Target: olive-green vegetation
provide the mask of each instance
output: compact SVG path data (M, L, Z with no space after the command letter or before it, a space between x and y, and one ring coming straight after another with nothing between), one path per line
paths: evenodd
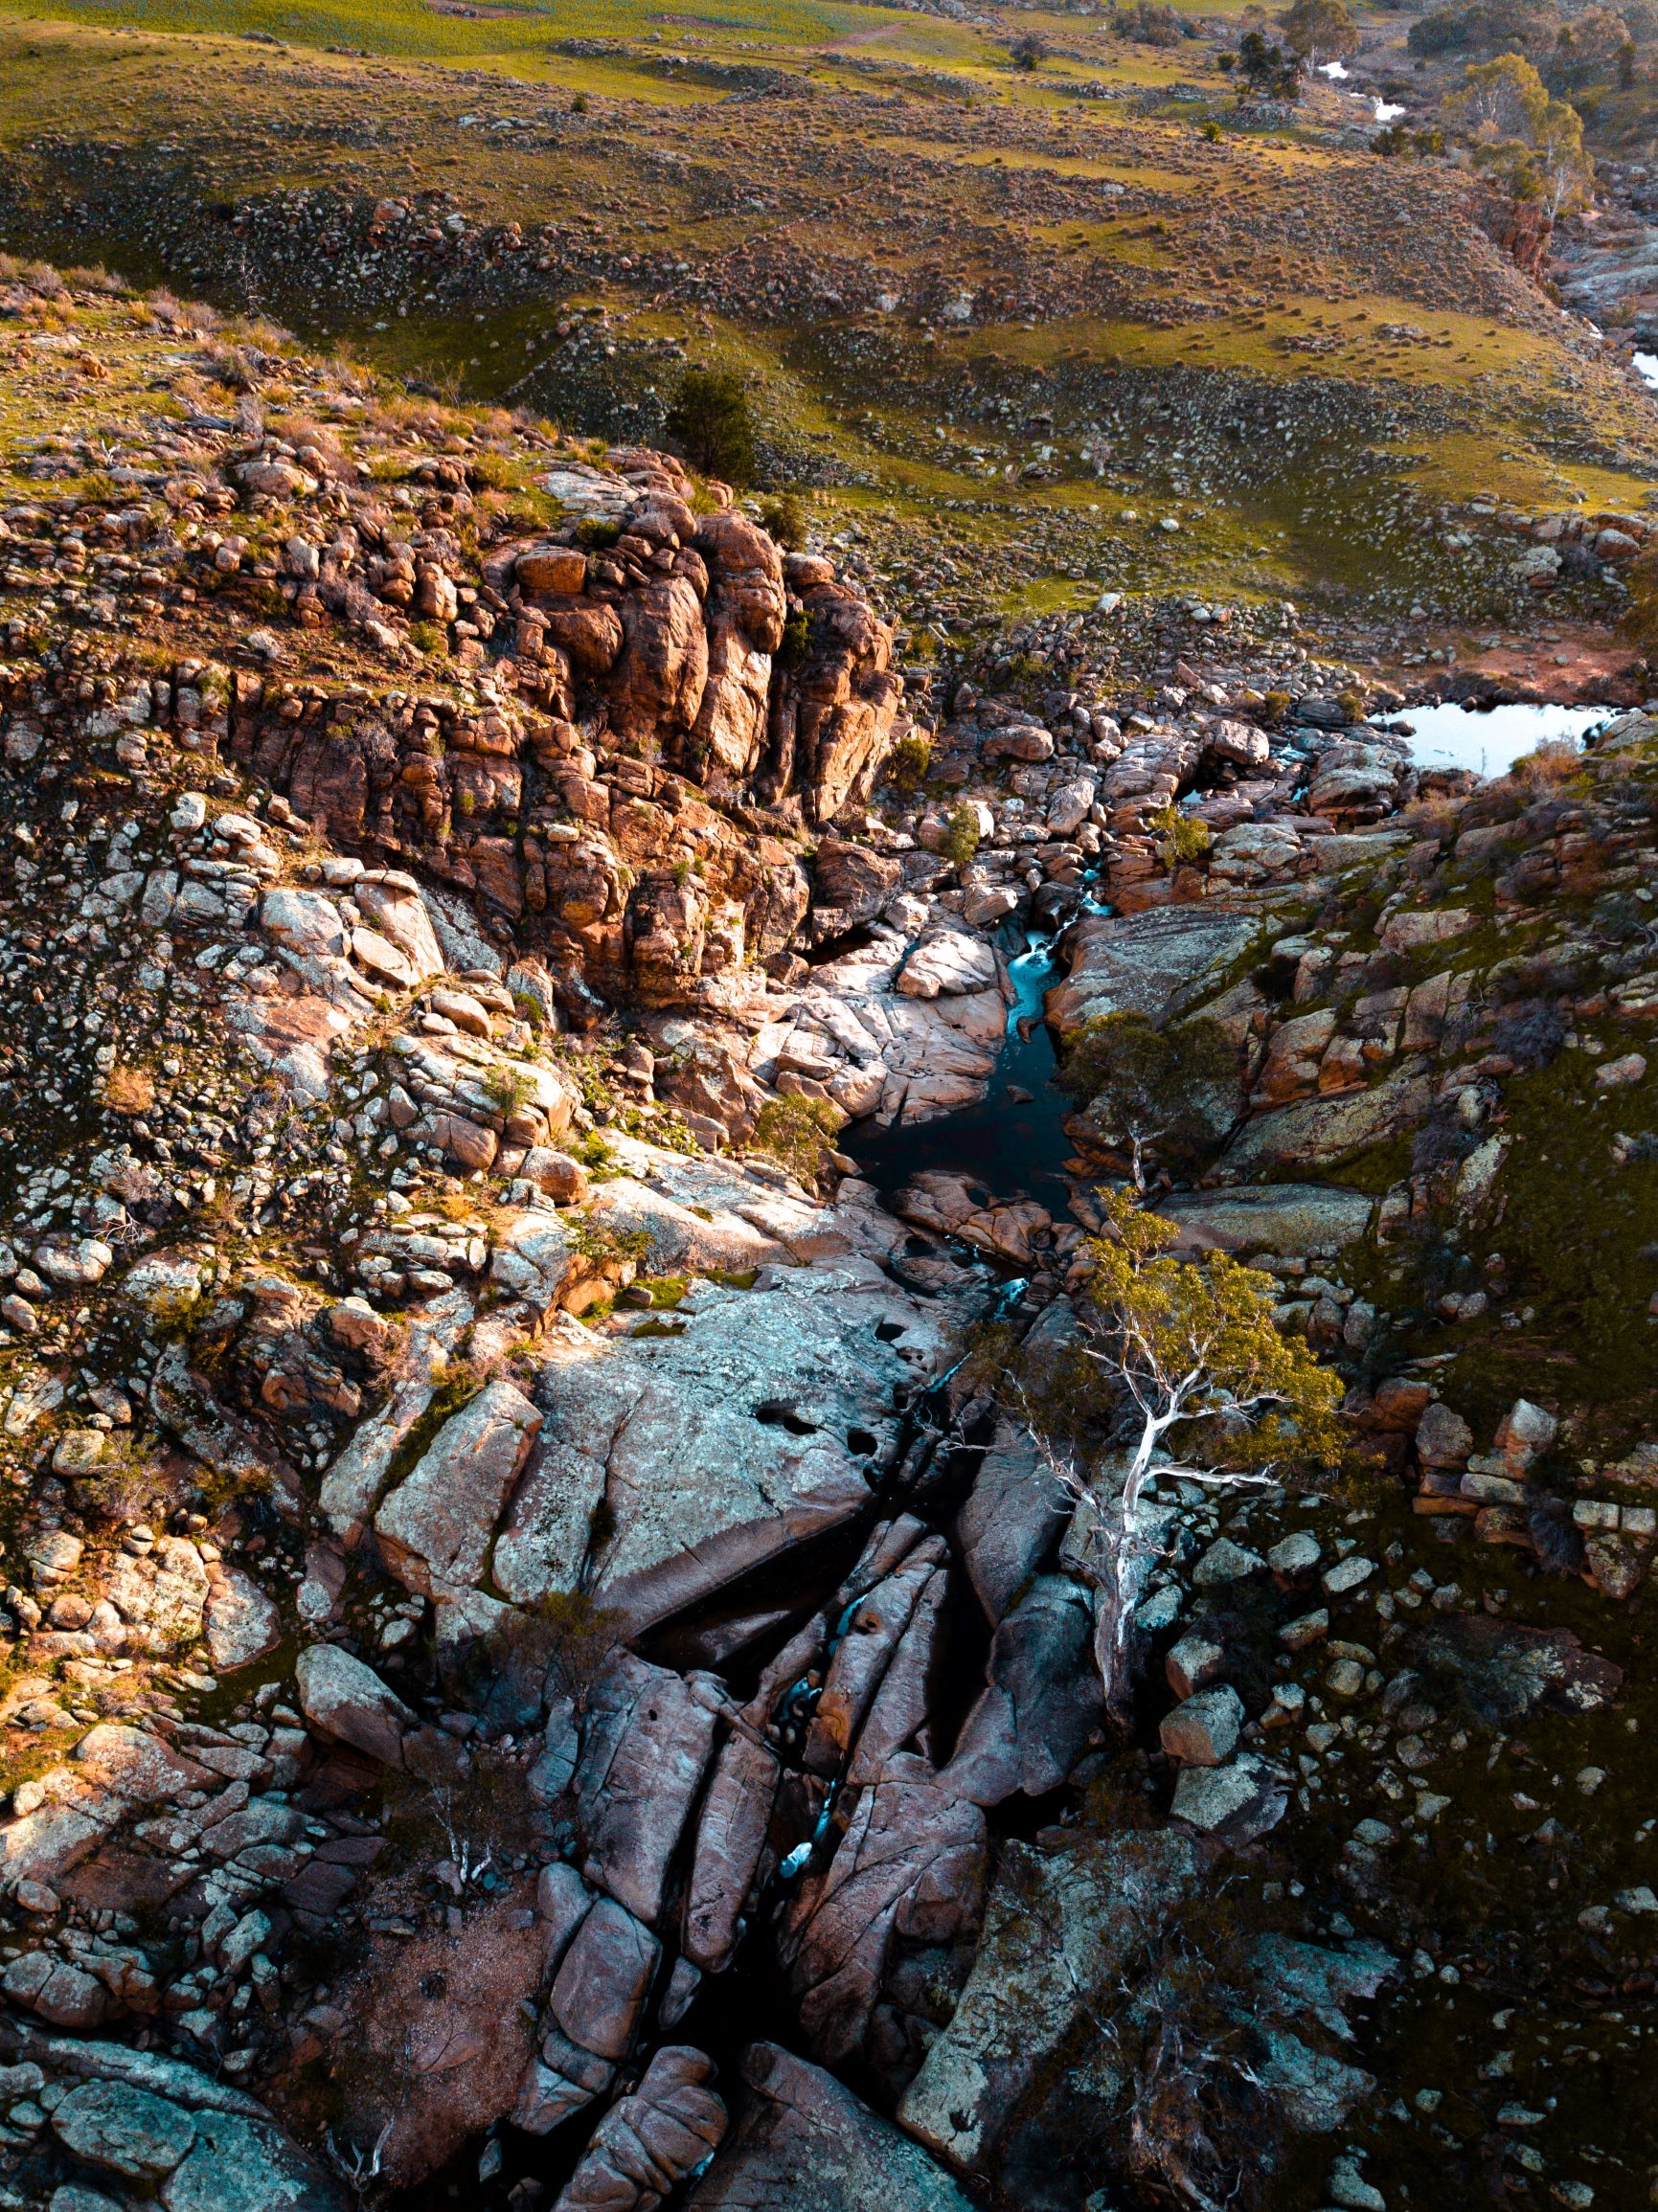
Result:
M1310 602L1331 615L1362 597L1442 605L1445 621L1495 619L1486 564L1442 548L1433 505L1483 488L1530 508L1636 504L1658 453L1647 410L1602 362L1575 357L1547 304L1501 266L1434 158L1389 163L1338 144L1344 97L1310 77L1293 131L1238 126L1238 50L1172 8L964 23L874 8L738 6L670 29L622 0L574 20L527 7L482 11L195 0L129 11L0 4L0 141L15 157L0 205L0 238L241 305L253 288L267 310L445 395L497 397L608 438L677 440L700 466L796 502L809 529L855 534L913 657L947 656L1024 616L1076 614L1105 587ZM446 260L403 282L393 243L353 288L352 253L285 263L223 211L296 190L332 196L350 229L376 203L437 194L471 227L517 223L534 251L489 257L475 287ZM1187 83L1192 99L1166 106L1071 99L1088 82L1151 94ZM1340 0L1322 0L1289 36L1340 36ZM778 98L725 104L757 72ZM1027 33L1043 50L1022 70L1009 51Z

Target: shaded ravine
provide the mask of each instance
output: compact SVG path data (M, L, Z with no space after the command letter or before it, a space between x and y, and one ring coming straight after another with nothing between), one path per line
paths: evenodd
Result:
M975 1105L923 1122L902 1121L884 1128L872 1119L848 1130L842 1142L863 1175L889 1204L915 1173L923 1170L956 1171L982 1181L1000 1197L1028 1194L1058 1215L1066 1210L1070 1187L1062 1164L1075 1151L1062 1124L1074 1108L1056 1085L1056 1050L1043 1014L1045 995L1062 975L1057 936L1024 930L1025 950L1009 954L1009 972L1014 994L1002 1046L983 1098Z

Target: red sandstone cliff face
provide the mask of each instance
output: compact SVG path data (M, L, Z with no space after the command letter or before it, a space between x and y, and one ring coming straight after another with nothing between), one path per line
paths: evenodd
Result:
M1483 195L1477 208L1483 228L1531 281L1540 285L1544 283L1553 232L1553 220L1537 203L1515 201L1492 191Z
M488 551L474 585L443 530L418 532L406 559L371 561L358 584L353 562L330 547L297 599L372 629L389 606L453 620L458 587L470 589L479 703L396 693L375 700L239 676L228 718L228 746L333 843L400 856L476 897L560 965L577 964L598 989L652 1004L732 1004L753 988L757 967L782 954L806 913L809 889L795 840L864 802L902 727L902 681L891 666L892 630L824 558L782 552L761 529L730 506L701 516L688 504L689 482L659 456L634 456L617 486L628 499L615 544L592 551L559 539L515 540Z

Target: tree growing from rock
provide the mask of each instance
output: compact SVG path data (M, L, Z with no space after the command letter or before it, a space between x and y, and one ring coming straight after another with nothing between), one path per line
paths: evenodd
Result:
M1058 1075L1059 1087L1082 1103L1108 1145L1126 1154L1135 1188L1146 1188L1147 1161L1154 1155L1170 1165L1191 1162L1216 1140L1215 1102L1237 1082L1237 1057L1222 1028L1212 1021L1200 1020L1161 1028L1141 1012L1121 1011L1086 1021Z
M1300 1340L1283 1336L1272 1316L1279 1293L1273 1278L1215 1252L1196 1262L1176 1258L1170 1250L1177 1232L1130 1191L1102 1190L1105 1229L1084 1248L1094 1272L1077 1306L1083 1329L1065 1376L1013 1378L1012 1393L1050 1469L1087 1511L1075 1552L1096 1590L1095 1655L1108 1708L1122 1714L1125 1699L1128 1629L1150 1552L1143 1508L1147 1488L1166 1475L1218 1488L1272 1482L1284 1474L1335 1467L1344 1450L1337 1413L1343 1387Z
M685 371L666 421L667 433L697 470L738 485L751 481L755 465L755 435L752 409L741 377L734 372L711 370L693 366Z

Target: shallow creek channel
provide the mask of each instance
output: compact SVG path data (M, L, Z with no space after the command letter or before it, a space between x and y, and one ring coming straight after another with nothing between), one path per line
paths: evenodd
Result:
M1283 1821L1258 1842L1216 1862L1215 1910L1318 1942L1378 1941L1397 1961L1396 1974L1341 2056L1374 2077L1374 2090L1338 2130L1303 2138L1271 2188L1275 2212L1478 2202L1621 2208L1658 2203L1658 1798L1652 1766L1658 1720L1652 1586L1611 1601L1572 1572L1546 1572L1527 1549L1478 1540L1470 1519L1420 1512L1413 1480L1381 1478L1306 1500L1270 1493L1223 1498L1176 1484L1168 1555L1151 1581L1166 1593L1168 1625L1154 1638L1136 1732L1155 1749L1165 1650L1198 1621L1219 1630L1247 1704L1278 1704L1262 1750L1281 1764L1289 1794ZM965 1170L1001 1197L1029 1195L1066 1217L1067 1102L1054 1086L1055 1050L1040 1005L1059 968L1052 940L1033 938L1010 961L1015 991L1004 1050L983 1104L919 1128L849 1132L846 1143L886 1197L923 1166ZM1446 705L1405 711L1416 758L1495 775L1544 739L1583 740L1612 709L1512 706L1483 711ZM1261 1556L1297 1531L1317 1539L1321 1576L1298 1593L1259 1577L1193 1589L1191 1564L1222 1536ZM1544 1481L1558 1496L1594 1492L1593 1465L1557 1452ZM1605 1696L1552 1674L1562 1655L1618 1670ZM1329 1637L1285 1650L1288 1615L1325 1605ZM1056 2171L1053 2204L1139 2205L1141 2198L1079 2191ZM1507 1405L1459 1399L1484 1451ZM1321 1593L1322 1572L1351 1560L1370 1566L1340 1597Z
M1546 1573L1529 1549L1479 1541L1471 1519L1418 1511L1414 1478L1378 1476L1302 1499L1272 1491L1222 1495L1166 1480L1158 1502L1163 1551L1148 1579L1146 1657L1129 1745L1106 1738L1061 1788L1033 1802L1015 1794L988 1816L992 1868L1012 1842L1166 1818L1172 1775L1159 1754L1159 1724L1176 1701L1164 1672L1169 1649L1196 1629L1216 1639L1252 1722L1244 1742L1277 1777L1283 1816L1251 1842L1215 1849L1187 1936L1206 1976L1261 1937L1331 1949L1381 1945L1394 1968L1373 2005L1328 2011L1329 2081L1356 2066L1372 2086L1318 2124L1322 2077L1297 2077L1303 2119L1259 2204L1275 2212L1385 2212L1470 2201L1589 2211L1658 2202L1657 1803L1650 1761L1658 1728L1651 1587L1613 1603L1572 1573ZM983 1682L991 1636L963 1571L957 1520L990 1431L986 1408L950 1421L947 1376L911 1401L902 1447L865 1520L722 1592L716 1604L656 1634L643 1656L679 1670L717 1663L738 1696L805 1612L845 1588L870 1532L896 1513L913 1514L944 1549L951 1588L928 1688L928 1749L942 1766ZM1060 969L1056 937L1010 930L1004 941L1013 994L997 1068L978 1106L918 1127L850 1129L843 1143L888 1201L921 1167L960 1169L999 1197L1029 1196L1066 1218L1070 1144L1043 1003ZM669 2037L709 2052L732 2086L741 2049L759 2036L805 2048L777 1950L778 1919L795 1886L831 1846L835 1787L813 1786L800 1760L814 1696L804 1676L776 1705L794 1841L757 1904L731 1971L706 1979ZM1043 2164L996 2193L965 2191L998 2212L1149 2212L1172 2200L1126 2181L1090 2074L1100 2053L1066 2044L1042 2114ZM457 2202L527 2212L554 2198L590 2131L591 2113L540 2141L502 2131L500 2165L480 2187L475 2148L401 2205L441 2212ZM1582 736L1599 711L1436 708L1407 712L1424 747L1476 723L1520 754L1549 735ZM1023 1325L1036 1317L1026 1281L965 1253L984 1281L983 1315ZM722 1634L773 1610L778 1629L733 1664L715 1659ZM1547 1462L1546 1487L1568 1500L1594 1483L1563 1452ZM876 2110L891 2110L890 2087L856 2060L838 2071ZM1506 1406L1457 1396L1483 1451ZM1265 1572L1261 1562L1289 1537L1303 1541L1300 1569ZM1243 1572L1208 1573L1210 1555L1232 1546L1254 1561ZM834 1620L830 1651L857 1610L849 1603Z

